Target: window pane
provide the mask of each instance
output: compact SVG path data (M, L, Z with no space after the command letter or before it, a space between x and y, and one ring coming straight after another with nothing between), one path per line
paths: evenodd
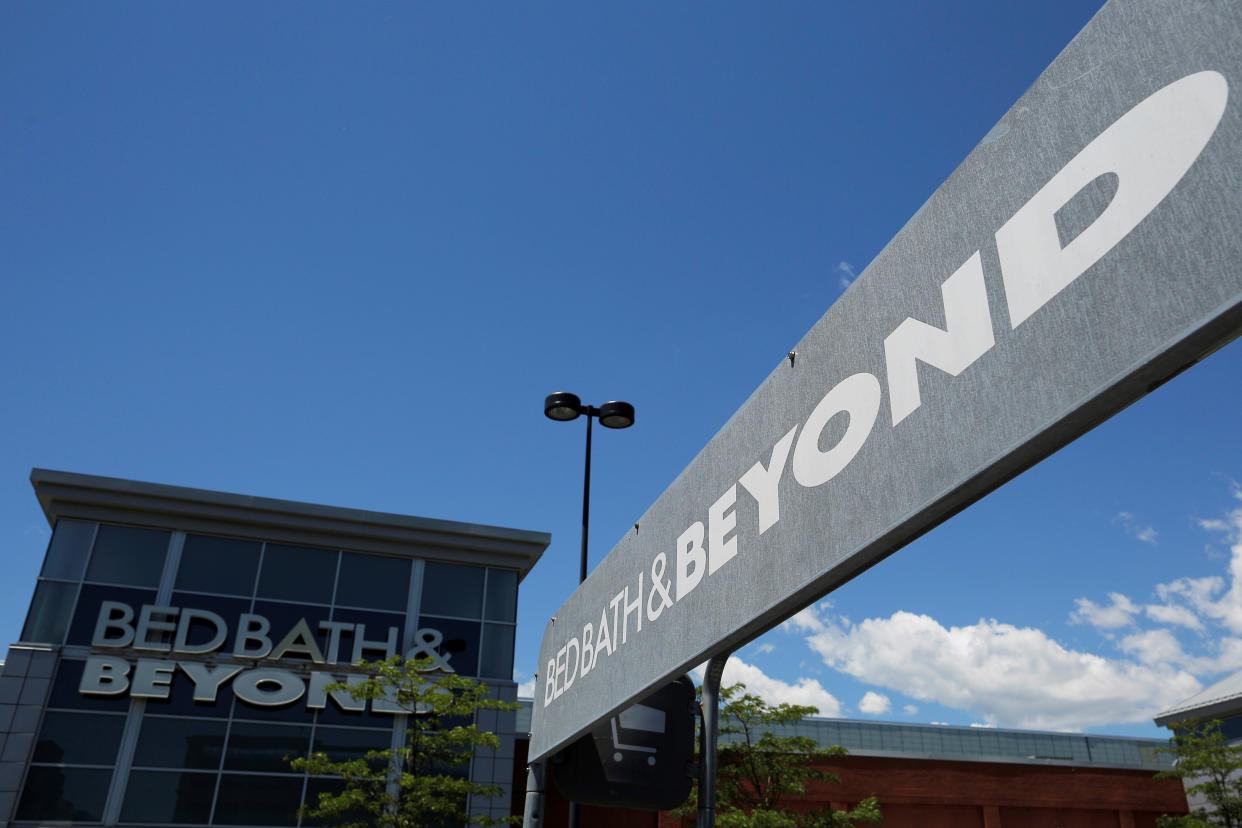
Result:
M313 752L324 752L331 761L346 761L351 759L364 757L369 750L387 750L391 747L392 731L371 731L321 727L316 729L315 734Z
M72 612L77 590L77 584L40 580L37 585L22 634L21 641L28 643L61 644L64 640Z
M121 587L97 586L88 584L81 588L75 612L69 630L67 643L71 644L90 645L103 601L118 601L128 604L133 611L135 622L143 604L155 604L155 590L130 589Z
M514 627L509 625L491 624L483 624L482 660L479 673L480 677L511 679L513 674Z
M171 534L165 531L125 526L102 524L99 528L85 580L128 585L155 587L159 584Z
M440 646L435 648L441 657L447 660L454 670L461 675L473 677L478 675L477 669L479 652L480 623L450 619L419 617L419 630L430 629L440 631L442 638Z
M314 548L287 546L269 543L264 550L262 568L258 590L258 596L263 597L304 602L329 604L332 599L338 555L337 551Z
M320 793L326 793L330 795L340 795L344 790L344 783L339 779L334 779L319 777L308 778L305 800L306 804L313 806L318 803ZM363 810L359 810L347 810L329 822L328 818L318 820L308 817L303 819L302 826L325 826L331 824L336 825L348 820L362 824L371 824L375 818Z
M185 542L175 584L176 589L246 596L252 595L258 566L261 546L259 542L229 538L197 535L187 535Z
M437 562L426 562L420 608L420 613L471 618L481 618L484 572L484 568Z
M81 580L96 524L72 520L62 519L57 521L45 560L42 575L48 578L76 581Z
M210 773L178 773L143 771L134 771L129 775L121 817L121 822L151 823L159 825L182 823L208 823L217 775Z
M78 690L83 673L84 662L79 660L61 660L52 686L48 704L48 708L67 708L126 712L131 704L128 695L116 697L84 696Z
M290 772L289 760L307 755L311 728L298 726L271 725L253 722L239 722L235 721L229 734L228 746L225 758L225 768L231 770Z
M199 702L194 700L194 682L179 668L172 675L169 690L169 697L165 699L146 699L146 712L150 715L185 715L199 717L223 717L229 714L232 698L231 681L225 681L217 688L215 702Z
M347 552L342 554L340 578L335 601L337 605L390 610L405 612L408 600L411 562L407 559L376 555Z
M319 628L320 622L328 620L330 612L329 607L304 606L299 604L255 601L254 613L267 619L270 624L269 636L273 647L273 656L284 639L300 621L304 620L320 654L326 658L330 635ZM280 659L308 664L312 662L312 656L302 649L300 642L294 648L285 652ZM351 647L352 643L342 646Z
M224 774L221 779L217 805L213 823L232 825L297 825L297 810L302 795L303 779L299 777L268 777Z
M225 723L220 721L163 718L144 716L133 762L138 767L188 768L218 770L224 743Z
M29 771L17 814L18 820L47 820L97 822L101 820L107 791L113 770L45 767L32 766Z
M405 619L403 615L359 610L338 609L333 612L333 620L363 625L362 638L377 645L361 652L362 659L373 661L385 658L385 650L381 649L381 645L388 641L391 628L396 627L396 654L403 654L402 641ZM357 635L355 631L342 631L336 663L351 664L355 662L353 655Z
M516 618L518 580L516 570L487 569L487 586L485 608L485 618L489 620L515 622Z
M251 602L250 598L230 598L182 592L173 592L171 605L182 610L191 609L205 610L216 613L224 620L227 627L226 641L214 652L222 654L232 653L234 647L240 615L251 611ZM195 620L190 625L186 641L191 645L205 643L213 639L215 632L214 625L208 622Z
M44 718L35 747L33 762L67 764L112 765L115 761L125 720L124 716L95 715L87 713L48 712Z

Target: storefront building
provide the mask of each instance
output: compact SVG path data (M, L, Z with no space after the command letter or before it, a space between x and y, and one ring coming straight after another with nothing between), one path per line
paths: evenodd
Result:
M876 796L883 815L883 828L1156 828L1159 816L1187 814L1187 798L1178 779L1154 779L1155 774L1173 767L1165 740L1060 732L1046 732L809 717L798 722L765 728L776 735L808 738L821 747L843 746L850 755L816 762L817 769L839 776L839 781L812 781L804 795L787 797L786 806L797 813L826 807L847 811L866 797ZM596 828L693 828L693 816L583 806L581 823ZM551 780L544 825L548 828L566 828L568 805ZM518 719L519 732L529 728L532 702L524 701ZM529 741L520 735L517 745L518 765L525 761ZM520 814L521 796L515 796L511 809Z
M324 686L348 678L347 665L394 655L429 656L461 675L480 678L510 701L517 694L512 675L518 585L550 542L543 533L267 499L35 469L31 481L53 531L20 641L10 646L0 677L0 824L296 826L298 806L334 782L291 772L288 759L319 750L338 759L400 744L406 719L380 702L362 703ZM501 816L509 812L515 733L514 714L482 711L477 724L501 736L501 749L478 753L462 772L507 791L501 798L470 803L472 812Z

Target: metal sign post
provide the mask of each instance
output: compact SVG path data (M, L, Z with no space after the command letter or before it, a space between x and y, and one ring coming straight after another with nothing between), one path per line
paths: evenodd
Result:
M529 764L526 786L526 792L523 822L523 828L543 828L543 816L545 804L546 782L546 763L542 761L536 761Z
M724 668L730 653L726 653L712 658L707 667L701 691L702 723L700 738L700 751L698 805L695 828L715 828L717 754L717 744L719 725L719 691Z

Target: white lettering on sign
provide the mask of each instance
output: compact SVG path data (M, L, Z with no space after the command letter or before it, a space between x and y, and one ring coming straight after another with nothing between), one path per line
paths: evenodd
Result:
M1144 99L1094 138L998 229L995 236L1011 329L1016 329L1115 247L1161 203L1193 165L1216 130L1227 106L1228 83L1219 72L1203 71L1181 78ZM766 465L758 461L736 480L758 508L755 532L760 536L781 521L779 486L787 465L798 486L821 487L842 472L861 453L876 425L883 398L883 386L875 375L859 371L840 380L827 391L802 423L789 428L774 444ZM883 339L891 428L898 428L922 406L918 362L956 377L989 352L996 343L980 251L976 251L940 285L945 328L907 317ZM693 521L651 563L646 619L654 623L666 607L681 601L737 557L745 554L737 527L737 485L730 485L706 508L706 519ZM585 624L545 666L543 703L546 708L628 640L631 605L628 585L602 608L599 625ZM1104 175L1118 178L1117 190L1103 212L1062 247L1055 214L1088 185ZM105 632L125 636L125 619L110 620ZM636 612L635 632L641 632L642 612ZM640 571L636 583L641 594L644 573Z
M324 621L317 628L328 635L327 653L322 652L306 618L299 619L274 646L270 620L259 614L240 613L231 651L225 649L230 627L220 615L206 609L143 605L136 611L124 602L102 601L90 645L95 650L121 650L136 655L153 652L200 657L214 652L240 660L242 664L209 664L194 660L167 660L142 656L133 661L118 655L91 654L86 661L78 692L88 695L169 699L175 675L182 674L192 682L194 702L214 703L222 686L231 681L234 695L253 706L284 706L306 696L308 708L323 709L329 696L342 710L362 710L345 691L326 692L325 686L343 679L355 684L364 677L354 674L343 676L312 669L306 681L296 670L274 668L273 663L287 664L294 655L309 665L337 664L343 636L352 637L352 664L368 657L389 658L397 653L399 629L389 625L383 638L368 639L366 624ZM440 653L443 635L433 628L418 629L404 659L431 658L430 671L454 672L449 655ZM371 703L372 712L408 713L392 701L376 700Z

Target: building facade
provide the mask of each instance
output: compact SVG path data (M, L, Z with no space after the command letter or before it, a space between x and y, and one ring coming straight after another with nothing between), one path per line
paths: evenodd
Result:
M1242 670L1219 681L1179 704L1158 714L1153 720L1157 725L1172 728L1177 724L1191 720L1207 721L1220 721L1220 731L1227 745L1236 749L1242 747ZM1212 806L1202 792L1188 792L1189 805L1193 810L1204 809L1211 810ZM1183 785L1188 789L1207 780L1201 778L1187 778Z
M1187 813L1186 796L1178 780L1156 780L1153 775L1172 766L1172 757L1159 751L1168 742L1152 739L809 717L793 724L769 727L775 735L808 737L822 747L839 745L850 750L847 757L817 763L820 769L841 777L839 782L812 782L805 796L792 798L788 806L799 811L823 808L848 809L869 796L878 797L886 828L1155 828L1159 815ZM695 820L662 813L583 807L582 824L598 828L690 828ZM555 792L545 806L547 828L565 828L567 803ZM520 732L530 727L530 702L525 702L517 723ZM528 753L526 738L519 736L517 751L520 765ZM511 807L520 814L520 799L516 796Z
M35 469L31 481L53 532L19 643L10 646L0 677L0 824L296 826L298 806L335 782L290 771L288 759L319 750L339 759L401 744L407 717L381 702L363 703L325 685L349 678L348 664L396 655L433 657L442 666L489 683L504 700L516 697L512 673L518 585L550 542L544 533L330 507ZM477 724L502 736L499 751L480 751L460 772L507 791L497 799L469 803L472 813L508 814L516 729L514 714L480 711Z

